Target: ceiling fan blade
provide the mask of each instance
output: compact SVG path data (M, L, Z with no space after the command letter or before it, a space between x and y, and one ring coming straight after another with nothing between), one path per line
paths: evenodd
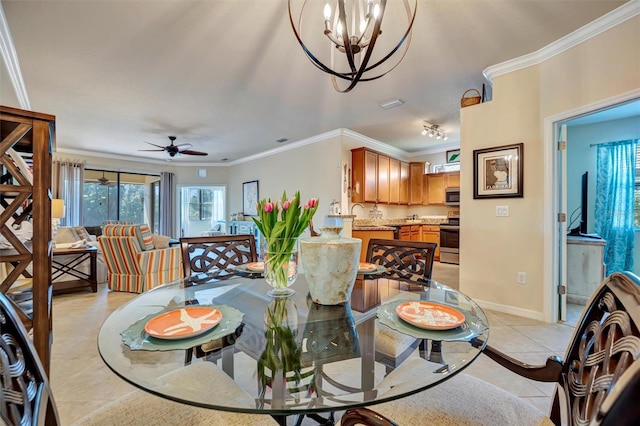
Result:
M142 141L150 145L160 148L162 148L163 151L166 148L163 146L159 145L145 141Z
M163 149L142 149L137 151L157 152L165 151L164 147Z
M182 152L191 148L192 146L191 144L187 143L183 144L175 145L179 152Z
M184 151L180 151L180 154L190 155L203 156L207 156L208 154L208 153L196 151L190 150L182 150Z

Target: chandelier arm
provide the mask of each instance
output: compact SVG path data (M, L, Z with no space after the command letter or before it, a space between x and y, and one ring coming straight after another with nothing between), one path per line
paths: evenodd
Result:
M417 0L415 1L414 5L414 9L413 16L410 15L410 9L406 0L405 0L405 4L407 12L407 18L410 18L410 23L405 33L397 45L385 56L377 62L366 69L365 72L367 72L375 68L383 63L396 53L406 40L407 44L400 60L389 70L377 77L370 78L366 80L363 79L362 81L371 81L383 76L396 67L402 60L406 54L411 40L411 33L415 18L417 10Z
M351 41L348 33L348 29L346 21L346 15L344 5L344 1L338 0L338 20L342 25L342 34L345 52L351 72L354 73L358 70L355 66L354 57L352 49Z

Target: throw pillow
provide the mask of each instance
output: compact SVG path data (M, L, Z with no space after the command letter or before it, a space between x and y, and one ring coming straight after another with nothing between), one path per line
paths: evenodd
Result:
M72 227L58 227L55 242L58 243L73 243L81 239L76 232Z
M170 236L159 235L157 234L152 234L153 244L156 250L157 249L164 249L169 247Z
M72 229L74 229L80 239L88 241L90 236L89 232L83 227L75 227Z
M150 250L154 248L154 242L152 236L151 230L147 224L141 224L137 226L140 228L141 238L142 236L141 246L144 245L144 250Z

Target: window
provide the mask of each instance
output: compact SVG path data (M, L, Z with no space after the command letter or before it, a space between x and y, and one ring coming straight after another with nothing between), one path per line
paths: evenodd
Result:
M187 186L180 188L180 235L186 237L206 235L213 230L224 231L226 187L217 185L201 185L197 186Z
M132 173L114 172L102 170L95 170L85 169L85 175L83 197L83 225L101 225L108 220L130 221L134 223L150 223L151 219L159 214L155 201L152 204L152 185L159 181L159 176Z

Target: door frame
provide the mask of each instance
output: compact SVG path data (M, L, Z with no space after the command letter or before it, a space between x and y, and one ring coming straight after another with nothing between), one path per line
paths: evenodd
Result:
M561 213L558 198L558 190L562 177L558 171L556 137L559 125L565 121L602 110L640 97L640 88L591 103L544 118L543 127L544 140L543 147L544 200L543 207L544 214L543 225L544 236L543 267L544 290L543 299L543 311L544 321L553 323L559 320L558 295L557 289L560 284L559 277L560 237L557 224L558 213Z

